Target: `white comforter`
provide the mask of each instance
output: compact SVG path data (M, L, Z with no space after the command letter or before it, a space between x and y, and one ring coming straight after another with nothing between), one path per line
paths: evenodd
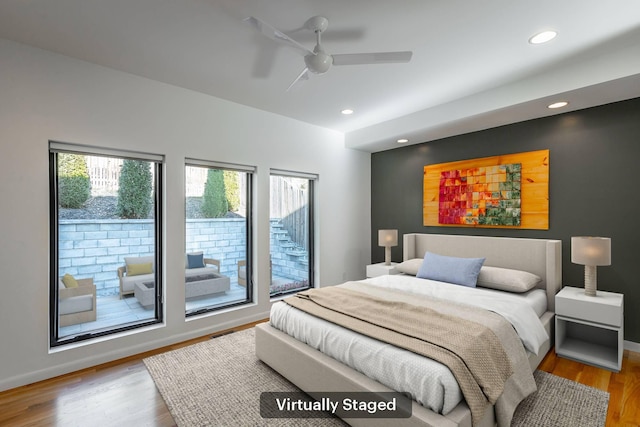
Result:
M484 288L474 288L418 278L406 275L385 275L365 280L362 282L382 287L399 290L474 306L495 312L501 315L513 325L527 350L537 355L541 346L549 337L537 314L528 302L519 294L496 291Z
M308 314L281 302L272 306L270 322L274 327L284 332L394 390L409 394L413 399L437 413L447 414L464 398L455 379L447 367L430 359L359 334ZM378 286L451 300L484 308L501 314L511 322L523 341L525 347L536 353L541 345L548 337L534 309L536 299L527 296L459 286L402 275L393 275L368 279L363 282Z

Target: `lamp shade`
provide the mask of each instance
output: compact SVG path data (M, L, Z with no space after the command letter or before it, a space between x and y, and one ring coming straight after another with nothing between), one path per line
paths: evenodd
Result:
M580 237L571 237L571 261L574 263L589 266L606 266L611 265L611 238L600 237L580 236Z
M379 246L388 247L397 246L398 241L397 236L397 230L379 230L378 237L378 242Z

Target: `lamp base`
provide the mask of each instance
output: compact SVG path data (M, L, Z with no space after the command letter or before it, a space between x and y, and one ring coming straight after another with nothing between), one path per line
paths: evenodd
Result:
M385 265L391 265L391 247L387 246L386 248L385 246Z
M585 265L585 295L590 296L597 296L597 275L596 266L591 266Z

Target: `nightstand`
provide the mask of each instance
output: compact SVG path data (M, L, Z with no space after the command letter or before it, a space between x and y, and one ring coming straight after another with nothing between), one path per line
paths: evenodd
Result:
M555 321L555 350L558 355L592 365L615 371L620 371L622 362L623 348L623 295L599 290L596 297L585 295L583 288L565 287L555 297L556 316Z
M367 265L366 268L366 277L369 278L375 277L383 275L391 275L400 274L400 272L394 267L398 264L392 262L389 266L382 263Z

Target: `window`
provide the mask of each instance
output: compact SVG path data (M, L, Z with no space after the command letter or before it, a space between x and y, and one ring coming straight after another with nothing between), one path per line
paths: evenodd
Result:
M313 175L283 171L271 170L270 183L270 260L271 272L270 295L275 296L295 292L313 287L314 271L314 227L313 196L314 186L317 176Z
M161 240L162 221L161 208L162 156L117 151L50 142L50 255L50 340L52 346L83 340L162 321L162 276L156 273L162 271Z
M251 212L253 167L226 164L192 159L187 159L185 170L186 247L185 264L185 308L187 316L198 314L247 303L252 301L252 243Z

